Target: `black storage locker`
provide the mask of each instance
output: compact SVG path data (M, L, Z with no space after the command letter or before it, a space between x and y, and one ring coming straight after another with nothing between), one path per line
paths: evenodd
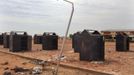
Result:
M74 34L72 38L72 47L74 48L74 52L78 52L79 54L81 47L81 40L82 40L81 36L81 32L78 32Z
M124 33L118 32L116 35L116 51L129 51L129 36L128 35Z
M10 33L7 32L3 34L3 47L5 48L9 48L9 46L10 40L9 42Z
M85 30L81 33L82 39L81 47L80 54L80 60L93 61L104 61L105 60L104 55L104 41L103 37L98 31L92 30Z
M34 37L34 44L42 44L42 36L44 35L35 34Z
M11 32L10 37L10 51L14 52L25 51L31 50L31 49L32 45L31 47L32 43L32 36L27 35L27 33L25 32L20 32L16 31L18 32ZM21 33L23 34L20 34Z
M57 50L58 48L58 36L54 33L44 33L42 39L43 40L42 45L43 50Z
M3 33L1 33L0 36L0 45L3 45Z

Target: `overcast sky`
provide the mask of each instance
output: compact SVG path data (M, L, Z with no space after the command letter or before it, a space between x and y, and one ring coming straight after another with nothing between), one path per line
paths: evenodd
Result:
M7 31L15 30L20 31L26 31L30 34L48 32L55 32L59 34L59 35L63 35L65 32L70 14L71 10L71 5L62 1L52 0L0 0L0 32ZM75 4L75 11L72 22L70 30L70 33L78 31L85 29L107 30L110 29L134 29L134 0L73 0Z

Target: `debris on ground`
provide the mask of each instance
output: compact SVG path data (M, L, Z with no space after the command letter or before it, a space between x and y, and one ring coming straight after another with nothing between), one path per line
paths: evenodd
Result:
M4 70L8 70L10 68L6 67L5 66Z
M31 70L29 69L28 69L16 66L15 68L11 69L12 70L16 73L19 72L27 72Z
M28 63L26 62L21 63L24 65L25 65Z
M17 72L16 75L28 75L26 73L22 72Z
M90 63L97 64L104 64L104 61L93 61Z
M6 71L2 74L5 75L12 75L10 71Z
M61 56L60 59L62 61L66 59L68 57L64 56ZM59 60L59 57L56 57L52 60L54 61Z
M32 73L33 75L37 75L42 73L43 72L43 68L38 66L37 66L33 68Z
M30 63L38 65L43 65L47 63L47 61L41 60L34 60L30 61Z
M8 65L8 64L7 60L6 62L0 64L3 65Z

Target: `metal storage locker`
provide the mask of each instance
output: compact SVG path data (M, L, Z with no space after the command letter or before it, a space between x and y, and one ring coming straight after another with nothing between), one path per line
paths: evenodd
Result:
M9 46L10 40L9 42L10 33L7 32L3 34L3 47L5 48L9 48Z
M116 36L116 51L129 51L129 36L128 35L124 33L118 32Z
M36 34L34 36L34 44L42 44L42 36L44 35Z
M54 33L44 33L43 36L42 41L43 39L42 46L43 50L57 50L58 48L58 36Z
M3 45L3 33L1 33L0 36L0 45Z
M82 47L81 45L80 56L80 60L93 61L104 61L104 41L103 37L98 31L92 30L84 30L81 35L82 37L82 45L81 43Z
M25 51L31 50L32 40L32 36L27 35L27 33L26 32L18 31L13 31L15 32L11 32L10 37L10 51L14 52ZM20 33L21 33L21 34L20 35Z
M81 36L81 32L78 32L74 34L72 40L72 47L74 48L74 52L80 52L81 46L81 40L82 40Z

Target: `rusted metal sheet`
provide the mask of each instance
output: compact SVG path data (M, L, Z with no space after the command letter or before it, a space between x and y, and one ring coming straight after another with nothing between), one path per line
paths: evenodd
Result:
M104 61L105 60L104 55L105 55L104 52L104 41L103 37L98 31L90 30L85 30L81 33L82 39L81 47L80 54L80 60L93 61Z
M42 36L44 35L35 34L34 37L34 44L42 44Z
M129 51L129 36L128 35L124 33L118 32L116 36L116 51Z
M43 50L57 50L58 48L58 36L54 33L44 33L43 36L42 41L43 39L42 46Z
M10 35L10 49L9 47L10 51L14 52L25 51L31 50L31 46L32 48L31 44L32 46L32 36L29 35L25 32L21 32L21 35L19 31L19 33L17 32L11 32Z
M3 35L3 47L5 48L9 48L9 43L10 43L9 39L10 35L8 32L5 32Z

